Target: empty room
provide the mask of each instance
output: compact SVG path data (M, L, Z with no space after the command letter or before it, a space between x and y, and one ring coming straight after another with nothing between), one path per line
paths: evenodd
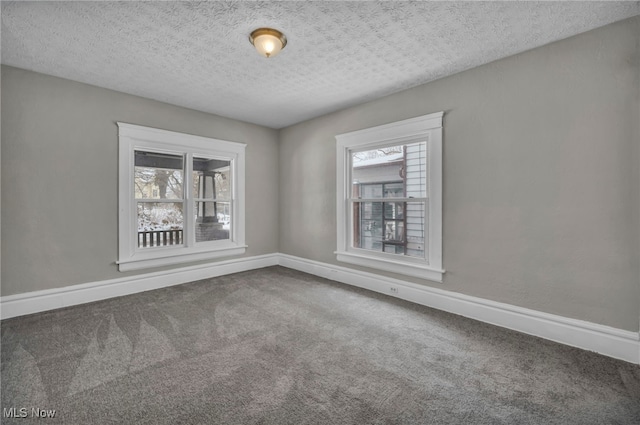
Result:
M1 275L0 286L1 424L640 424L640 1L567 2L261 1L159 2L1 1Z

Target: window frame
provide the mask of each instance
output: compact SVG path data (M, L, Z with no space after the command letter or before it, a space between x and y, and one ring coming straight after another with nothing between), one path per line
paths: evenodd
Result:
M121 272L243 254L246 250L245 237L245 152L246 144L175 132L121 122L117 122L119 135L119 200L118 227L119 243L117 264ZM134 191L135 151L148 151L184 155L183 200L183 244L138 249L137 202ZM200 242L195 242L195 226L194 212L196 199L193 193L193 157L230 160L232 185L230 197L231 224L229 239Z
M387 271L438 282L442 282L444 271L442 267L442 122L444 111L342 134L336 135L337 181L337 249L335 253L338 261ZM428 244L428 252L424 259L412 257L402 254L394 254L353 247L353 210L355 203L364 201L352 199L352 174L351 153L406 143L416 142L427 140L427 165L426 184L428 189L425 204L425 245ZM392 202L395 198L381 198L376 202ZM417 203L423 198L415 198ZM399 202L406 201L401 197Z

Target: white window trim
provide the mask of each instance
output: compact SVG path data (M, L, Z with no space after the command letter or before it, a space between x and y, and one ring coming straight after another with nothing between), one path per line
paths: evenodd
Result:
M343 134L336 136L337 146L337 252L337 260L356 265L374 268L434 281L441 282L445 272L442 268L442 119L445 112L438 112L432 114ZM377 252L352 247L352 228L349 198L351 187L351 174L350 151L419 139L427 136L429 197L428 202L428 232L425 236L429 243L428 258L424 260L399 255Z
M125 123L117 122L119 133L119 252L117 263L120 271L134 270L243 254L246 250L245 239L245 144L180 133ZM229 240L200 243L196 244L193 238L187 237L188 231L184 229L184 245L161 247L144 250L137 249L137 218L134 188L135 150L145 150L175 152L182 152L188 154L190 159L194 156L230 158L233 162L232 173L232 227ZM186 199L190 199L191 185L185 184ZM184 172L190 172L192 166L188 160ZM189 214L193 207L188 207L183 214Z

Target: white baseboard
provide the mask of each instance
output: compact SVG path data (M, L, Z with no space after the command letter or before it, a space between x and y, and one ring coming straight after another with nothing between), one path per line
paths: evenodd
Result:
M86 303L190 282L208 278L276 265L280 262L278 254L269 254L258 256L240 258L202 265L186 267L160 272L156 272L59 288L31 292L8 296L0 297L0 318L4 319Z
M529 309L470 296L347 268L305 259L285 254L279 254L279 265L347 284L363 288L434 308L564 344L595 352L636 364L640 364L640 336L638 332L633 332ZM392 286L398 292L391 292Z
M628 331L479 298L347 268L288 255L275 253L260 256L246 257L202 265L132 276L53 289L0 297L0 318L4 319L126 295L239 272L279 265L343 283L363 288L434 308L594 352L640 365L640 333ZM391 287L396 288L395 294L390 291Z

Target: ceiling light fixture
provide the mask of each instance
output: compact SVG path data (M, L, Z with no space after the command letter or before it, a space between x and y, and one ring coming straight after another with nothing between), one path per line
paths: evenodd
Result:
M277 30L269 28L260 28L253 31L249 36L250 41L261 55L268 58L275 56L286 46L287 40L283 33Z

